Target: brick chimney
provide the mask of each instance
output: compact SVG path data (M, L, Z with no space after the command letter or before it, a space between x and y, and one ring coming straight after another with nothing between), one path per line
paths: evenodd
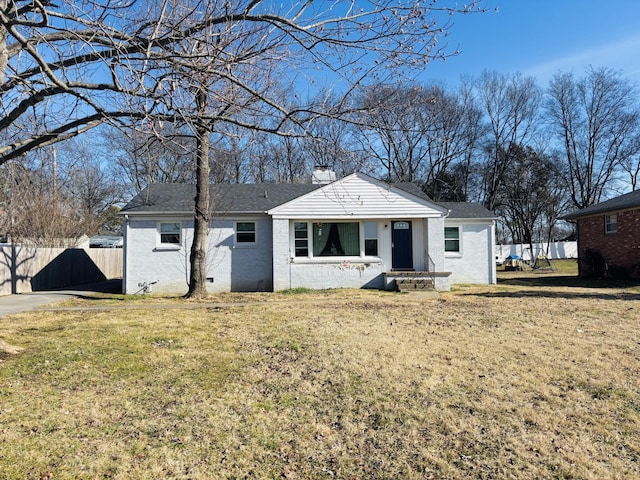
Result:
M328 167L328 165L316 165L312 173L312 184L319 184L323 185L328 184L336 180L336 176L335 172Z

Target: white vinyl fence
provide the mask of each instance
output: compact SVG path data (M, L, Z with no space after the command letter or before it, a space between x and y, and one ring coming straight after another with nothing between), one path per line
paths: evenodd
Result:
M577 258L578 254L577 245L577 241L565 241L567 242L537 243L533 243L533 259L541 255L545 255L550 259L572 259ZM510 256L516 256L520 257L525 261L530 261L532 257L529 244L512 244L510 245L496 245L495 249L497 258L501 261Z

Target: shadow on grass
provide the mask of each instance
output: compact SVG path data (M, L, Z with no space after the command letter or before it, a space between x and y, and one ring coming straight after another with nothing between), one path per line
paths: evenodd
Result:
M516 291L471 292L465 295L473 295L491 298L538 298L542 297L576 299L582 298L612 300L624 300L629 301L640 300L640 282L636 281L602 280L590 280L575 276L552 275L548 276L535 275L533 276L521 276L509 278L498 278L498 285L505 285L523 287ZM581 290L571 292L571 288L578 288ZM605 290L618 290L610 293ZM626 289L632 290L619 292ZM591 288L594 292L588 292Z

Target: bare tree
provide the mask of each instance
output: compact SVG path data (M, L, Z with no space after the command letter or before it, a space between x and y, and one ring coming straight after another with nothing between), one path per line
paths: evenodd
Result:
M42 246L73 246L76 240L85 235L90 236L99 232L104 221L104 213L114 204L122 201L122 189L108 168L107 164L101 161L101 153L94 143L89 143L87 138L80 137L32 152L19 163L14 161L0 165L0 208L4 213L0 222L0 236L8 236Z
M571 193L571 198L576 208L583 208L596 203L604 198L606 190L615 178L615 173L622 162L633 158L638 154L640 145L637 140L640 120L636 103L638 98L636 86L623 77L621 73L610 69L589 67L584 77L577 79L570 73L559 73L552 80L550 84L547 110L553 127L563 146L564 156L567 167L567 180ZM631 173L634 167L630 164Z
M19 163L9 163L4 165L0 165L0 242L7 242L13 234L14 229L14 225L21 213L22 196L25 195L25 186L30 185L30 172L25 166Z
M102 141L101 150L108 153L107 157L121 176L121 181L129 192L133 194L138 193L151 183L195 183L195 174L193 166L193 154L194 146L191 136L175 130L170 122L163 126L161 134L129 130L125 132L115 128L105 129L101 135Z
M436 53L436 34L437 10L421 8L416 4L384 0L370 3L370 8L334 8L330 5L303 3L279 7L261 2L199 2L184 9L165 11L162 18L164 24L190 26L192 33L188 39L153 50L150 63L139 83L147 101L153 94L157 100L147 112L157 118L166 111L192 127L196 137L199 158L204 162L201 150L209 140L204 139L230 123L249 129L287 136L298 136L302 125L315 117L329 115L339 118L349 111L350 102L339 102L346 108L316 108L316 104L291 106L285 93L303 78L295 74L312 65L330 72L344 88L342 98L348 98L352 88L377 71L399 71L423 64L442 53ZM195 230L188 297L205 295L206 239L208 225L206 210L211 207L204 200L204 177L199 173L197 183ZM163 92L168 88L174 91L168 103ZM376 57L376 62L362 63L363 57Z
M211 183L245 183L250 176L249 169L250 158L249 157L253 141L255 137L248 131L236 125L228 125L225 131L221 132L214 137L210 157Z
M507 153L510 157L508 161L510 167L505 173L501 195L503 199L502 204L498 211L501 215L503 224L511 231L512 242L528 244L533 253L533 242L537 240L543 240L540 234L543 229L550 232L558 218L558 206L562 205L563 191L557 188L560 184L557 180L560 176L553 159L537 152L529 146L517 145L513 146ZM545 220L550 223L544 225Z
M621 169L627 176L632 191L638 190L639 186L640 178L640 134L634 142L630 142L628 151L621 155L620 164Z
M328 166L335 172L338 177L343 177L357 171L364 173L374 173L375 166L369 161L369 157L362 152L356 139L357 131L353 123L325 117L320 117L308 128L308 134L304 138L302 144L303 154L312 162L313 166Z
M429 150L429 129L428 116L429 104L435 101L428 89L417 85L406 86L402 85L385 85L381 84L365 89L361 103L362 112L360 123L362 127L362 139L364 150L379 162L385 176L389 181L412 182L420 180L424 176L427 165Z
M299 183L305 180L309 173L309 163L303 152L300 138L289 136L280 137L267 134L263 134L258 137L260 140L253 150L256 161L254 167L254 177L260 181L264 182L287 183Z
M112 94L126 89L118 75L118 70L133 52L145 52L149 43L136 33L135 24L141 17L135 2L100 2L63 0L59 2L22 0L0 0L0 137L4 138L0 150L0 164L19 157L32 150L64 140L89 130L109 118L127 117L133 113L119 109Z
M449 93L441 87L431 87L432 98L427 107L427 163L428 167L422 180L424 191L435 201L467 201L468 177L470 173L470 165L483 131L482 114L466 87L462 86L457 92Z
M449 93L441 86L378 85L367 89L362 100L363 113L359 117L360 138L364 144L364 150L376 159L389 180L421 183L427 194L435 200L456 200L465 197L466 173L481 132L481 111L475 106L473 97L467 94L464 86L459 92Z
M80 201L73 196L68 195L64 189L54 190L48 174L39 168L25 168L23 164L8 163L0 167L2 181L0 185L2 196L0 200L0 236L6 240L44 247L74 247L82 236L96 233L99 228L99 215L86 214Z
M82 132L105 120L118 124L129 121L141 130L161 134L163 123L170 122L189 131L196 146L196 174L195 235L192 252L190 296L205 294L204 250L210 206L207 199L210 136L225 130L226 124L293 137L300 133L291 127L328 113L311 105L290 107L283 93L308 83L308 70L331 79L343 98L352 94L354 87L377 74L396 75L447 55L446 44L438 41L447 33L451 14L479 11L477 4L446 6L433 0L423 4L405 0L375 0L363 5L301 1L282 4L257 0L182 0L103 2L61 0L60 4L48 1L0 0L0 52L6 53L0 60L2 114L0 133L8 140L0 150L2 163L33 149ZM330 115L338 118L346 112L333 108Z
M58 194L62 193L68 197L73 198L80 207L80 213L86 217L96 217L111 205L122 202L124 198L124 190L118 181L108 163L104 161L105 152L101 149L99 144L86 137L77 137L61 143L55 148L56 156L56 188Z
M525 77L518 73L513 75L505 75L495 72L484 71L477 82L477 94L489 127L489 133L485 148L485 160L482 167L482 201L486 208L493 211L500 205L501 182L510 166L508 161L513 157L508 154L509 150L520 144L529 143L536 130L542 93L533 77Z

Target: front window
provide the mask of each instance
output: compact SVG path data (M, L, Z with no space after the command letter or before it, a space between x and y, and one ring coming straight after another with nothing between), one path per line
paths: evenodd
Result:
M309 255L308 242L308 224L305 222L295 222L294 227L295 257L305 257Z
M255 222L236 222L236 244L247 244L256 243L256 226Z
M459 227L445 227L445 252L460 252L460 231Z
M313 223L313 255L317 257L328 256L360 256L359 223L355 222L344 223L320 222Z
M616 214L613 214L609 215L605 215L605 232L608 233L613 233L617 232L617 216Z
M378 245L377 222L364 222L364 242L365 252L364 252L366 256L378 256Z
M378 222L318 222L294 221L292 225L291 247L295 257L375 257L379 256Z
M181 226L179 222L169 222L165 223L160 223L160 244L180 244L181 242L180 238L181 234Z

